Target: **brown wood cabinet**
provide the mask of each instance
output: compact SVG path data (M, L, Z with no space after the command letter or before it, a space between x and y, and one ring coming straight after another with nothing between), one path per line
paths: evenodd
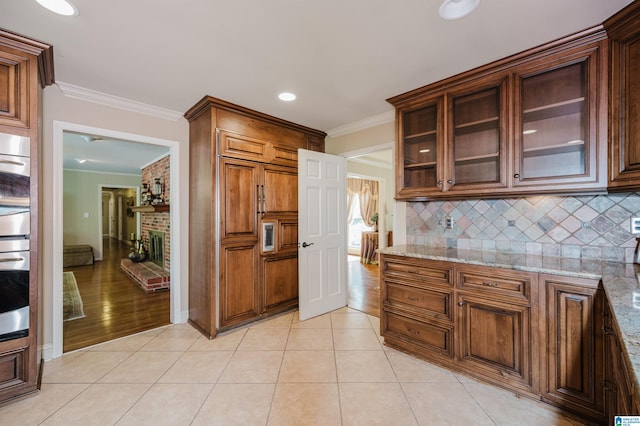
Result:
M185 114L190 123L190 250L189 321L211 339L219 332L290 308L297 304L298 277L297 262L297 152L298 148L323 148L325 133L317 131L210 97L205 97ZM268 251L263 250L263 227L265 223L273 225L273 248Z
M381 333L387 345L449 368L576 413L592 421L601 422L604 418L604 396L602 320L602 290L598 281L475 265L382 254L380 274L381 290Z
M389 99L396 109L396 199L459 198L465 196L490 196L534 193L568 193L606 190L607 86L607 44L605 31L599 26Z
M16 135L30 138L30 214L29 327L27 336L0 341L0 404L14 400L37 391L38 375L38 349L37 340L38 332L39 244L38 224L39 210L39 137L39 99L41 95L40 88L54 83L52 47L47 44L0 29L0 133Z
M609 120L610 159L609 166L609 190L634 190L640 188L640 2L635 1L610 18L604 24L610 41Z
M546 368L543 372L544 385L542 391L544 399L558 406L584 414L595 419L602 418L604 413L604 370L603 363L604 359L602 327L603 323L603 291L597 280L589 280L540 274L540 284L545 287L546 303L541 305L545 312L547 326L544 344L548 354L543 360L546 364Z
M634 384L632 373L633 367L619 339L619 330L616 322L613 317L610 305L605 297L604 318L604 335L605 357L605 396L606 394L605 404L606 418L610 420L615 418L615 416L636 416L640 414L640 390Z

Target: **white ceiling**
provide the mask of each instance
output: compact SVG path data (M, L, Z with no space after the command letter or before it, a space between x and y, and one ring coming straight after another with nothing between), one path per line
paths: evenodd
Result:
M482 0L476 12L458 21L444 21L438 17L439 0L136 0L72 0L81 13L74 17L57 16L39 6L35 0L1 0L0 5L0 27L52 44L54 48L55 80L183 113L206 94L313 128L327 131L392 110L384 99L599 23L630 2L625 0ZM289 104L277 100L276 95L285 90L296 92L298 100Z
M70 132L63 132L63 159L64 169L71 170L80 170L94 172L140 175L142 169L170 153L169 147L140 143L90 135L78 134ZM81 163L77 160L87 160Z

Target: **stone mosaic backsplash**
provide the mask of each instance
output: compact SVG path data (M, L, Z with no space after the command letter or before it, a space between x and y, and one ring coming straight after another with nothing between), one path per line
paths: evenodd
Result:
M634 261L636 238L630 231L631 217L640 217L640 193L622 193L605 195L560 197L554 196L542 196L502 199L490 199L447 201L413 202L407 203L407 244L412 244L467 249L478 249L550 256L561 256L569 258L595 259L630 263ZM453 220L452 229L446 229L447 217Z

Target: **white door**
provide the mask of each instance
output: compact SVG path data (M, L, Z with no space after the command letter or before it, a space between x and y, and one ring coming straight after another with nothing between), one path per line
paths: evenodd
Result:
M331 311L346 306L348 298L347 243L346 202L346 158L307 150L298 149L298 210L299 222L298 226L299 300L299 312L300 320L305 320Z

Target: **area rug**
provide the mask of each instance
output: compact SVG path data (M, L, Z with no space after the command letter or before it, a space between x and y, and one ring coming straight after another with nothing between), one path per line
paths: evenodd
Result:
M73 272L63 272L63 321L68 321L86 317L83 308L83 302Z

